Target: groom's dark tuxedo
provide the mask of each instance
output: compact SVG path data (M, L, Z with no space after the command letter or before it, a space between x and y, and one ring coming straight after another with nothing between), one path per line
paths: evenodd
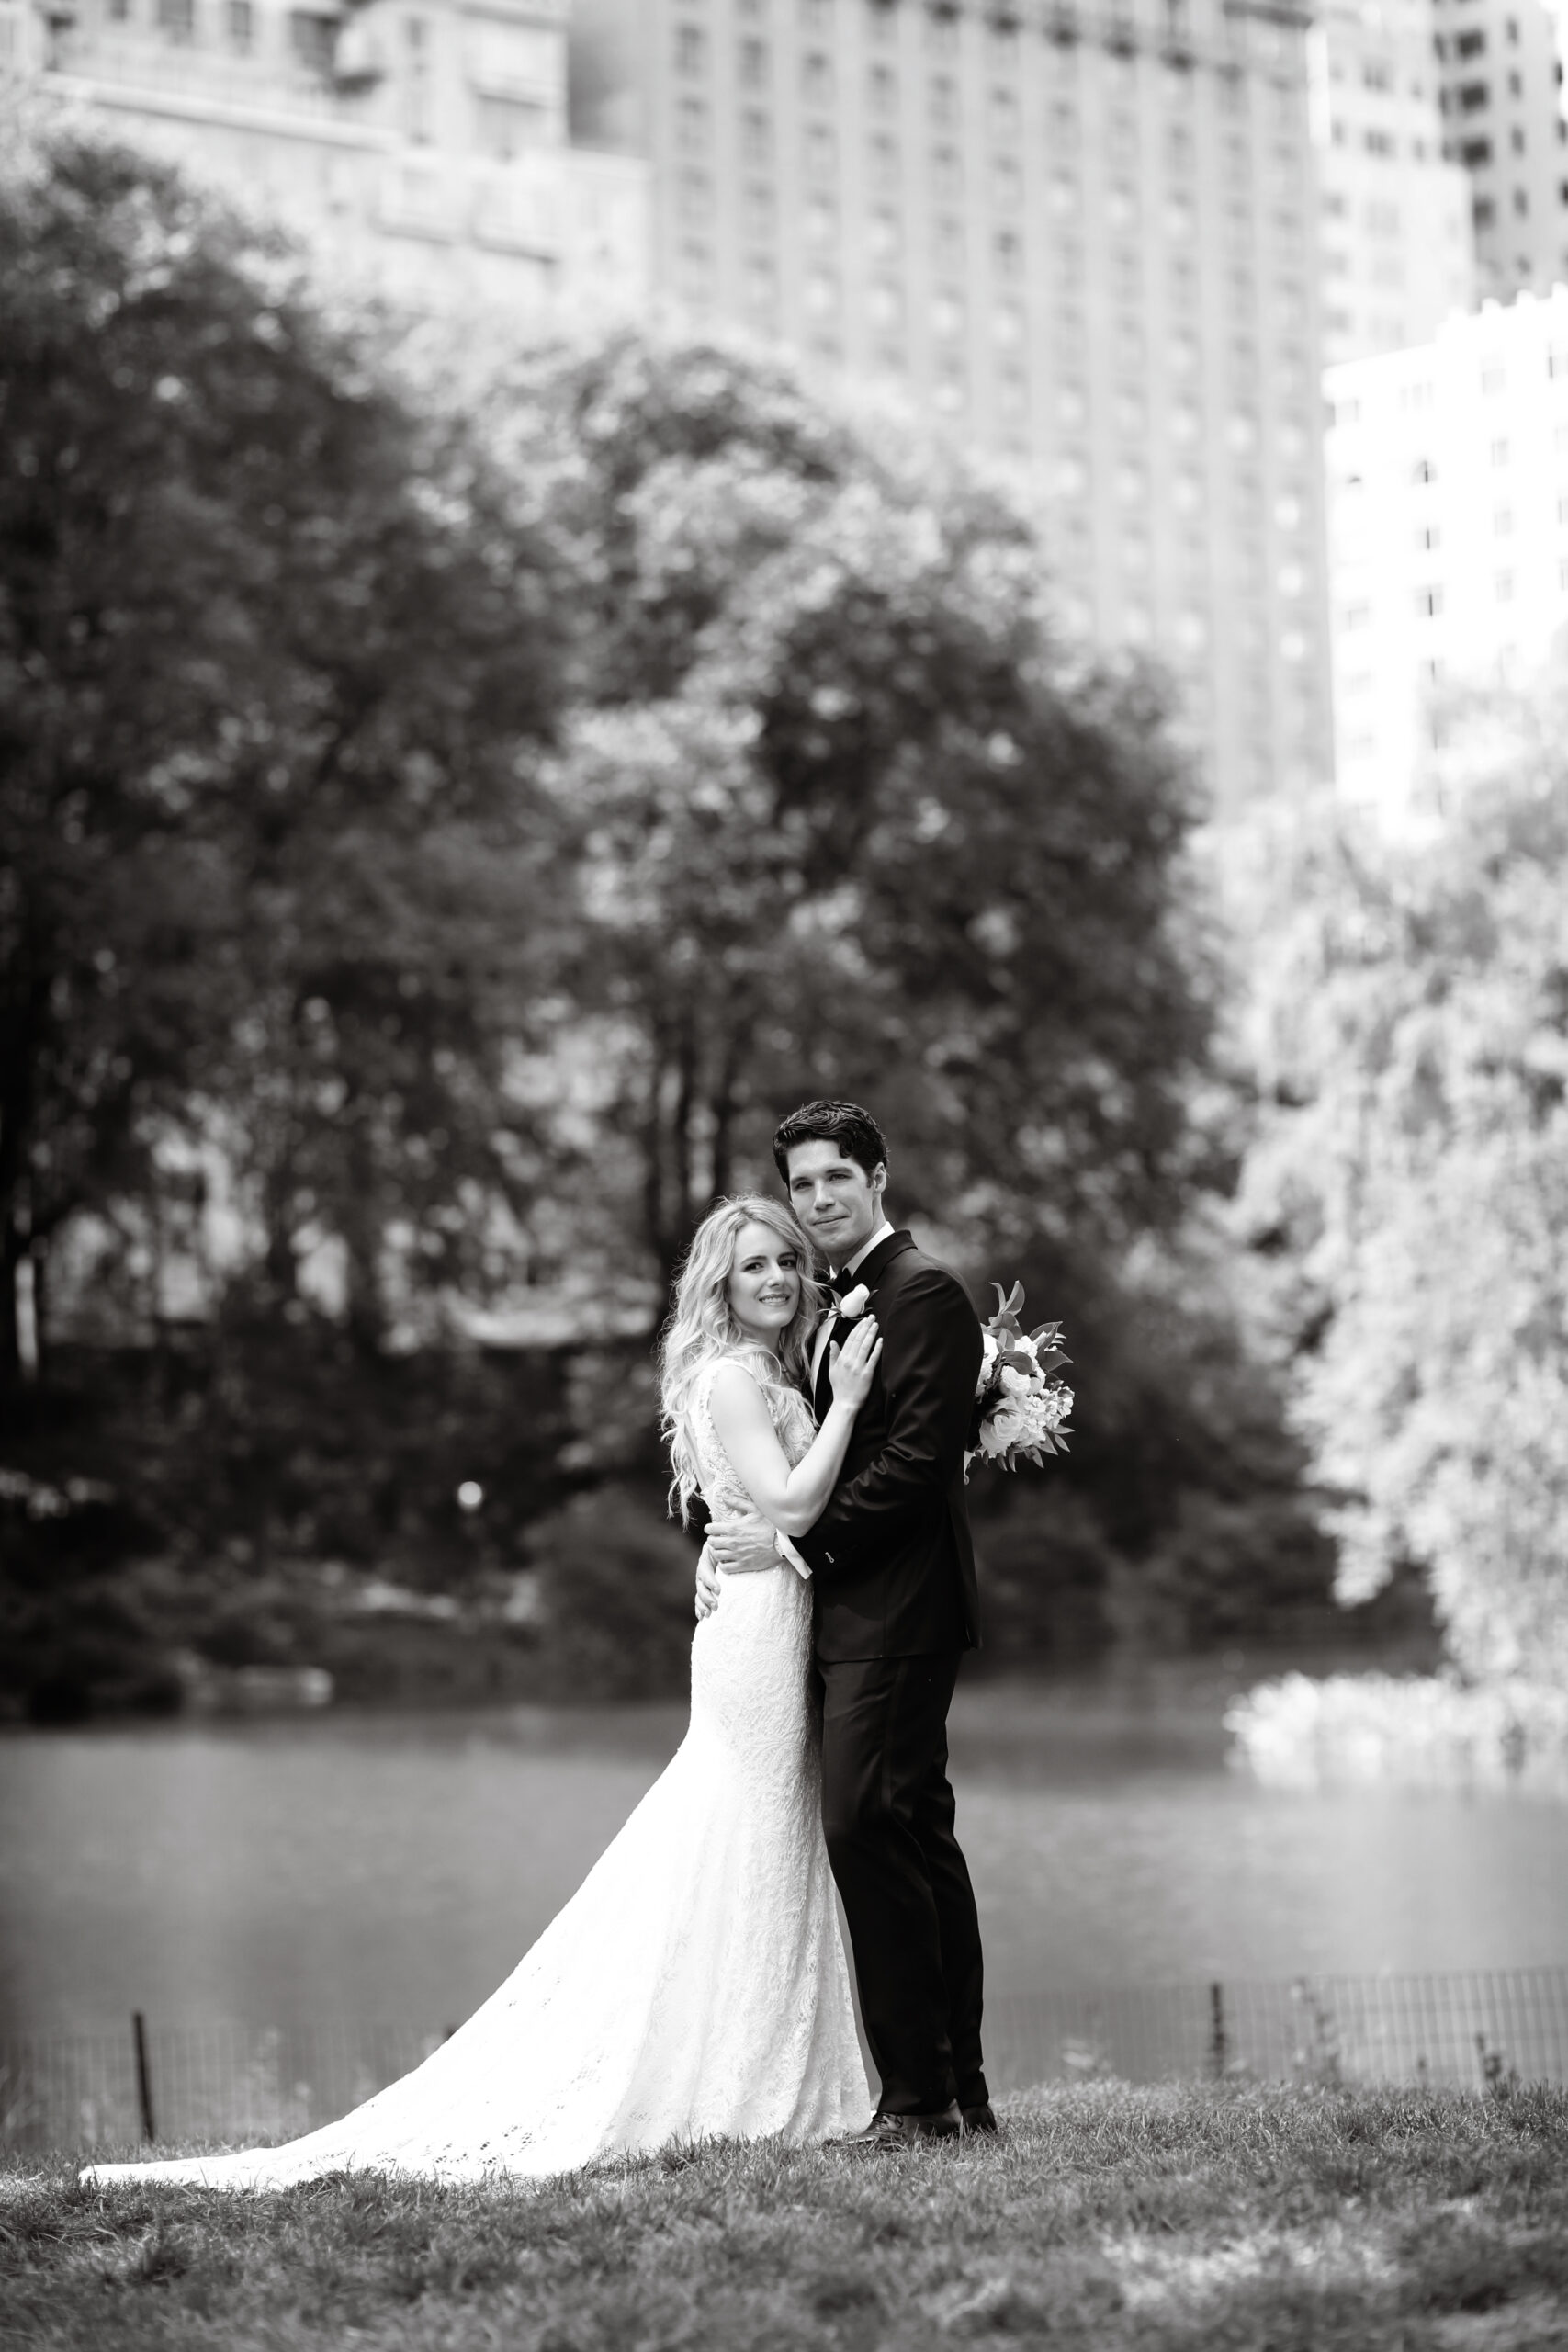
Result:
M795 1544L813 1570L817 1665L823 1698L823 1816L829 1851L849 1925L867 2035L882 2080L882 2109L902 2115L983 2106L987 2097L981 2058L982 1956L973 1892L954 1832L954 1802L947 1776L946 1719L961 1653L979 1643L976 1586L962 1465L982 1352L979 1324L964 1287L900 1230L884 1238L836 1288L865 1284L884 1344L876 1380L857 1418L841 1476L821 1517ZM816 1381L818 1419L831 1399L827 1350Z
M979 1645L978 1607L973 1548L965 1509L963 1462L982 1351L976 1311L957 1278L921 1252L907 1230L885 1238L847 1280L865 1286L882 1334L883 1354L871 1396L857 1416L840 1478L825 1511L798 1546L815 1571L817 1655L825 1660L957 1651ZM819 1422L831 1402L828 1350L823 1351L814 1399Z

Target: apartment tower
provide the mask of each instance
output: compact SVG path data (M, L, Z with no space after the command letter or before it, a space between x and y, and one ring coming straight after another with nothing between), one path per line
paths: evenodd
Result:
M655 295L687 319L731 322L796 356L823 385L884 380L961 440L1026 466L1048 491L1065 617L1103 645L1154 649L1179 673L1192 729L1221 803L1328 772L1330 752L1319 396L1317 209L1308 113L1307 18L1293 6L1245 0L1035 0L963 6L895 0L586 0L600 51L615 18L651 170Z
M1433 40L1432 0L1326 0L1314 42L1323 233L1325 357L1331 364L1427 342L1449 315L1472 307L1477 296L1471 183L1463 164L1448 158L1439 107L1439 69Z
M333 268L420 308L479 311L541 328L568 318L639 314L647 306L647 165L631 155L575 145L569 135L569 0L0 0L0 66L90 110L109 131L152 148L288 223Z

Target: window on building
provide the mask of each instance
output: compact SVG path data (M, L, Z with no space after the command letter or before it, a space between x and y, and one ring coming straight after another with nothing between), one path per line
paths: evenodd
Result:
M677 145L684 153L699 152L706 145L708 128L708 112L705 101L687 96L680 101L677 110Z
M253 45L254 31L253 0L229 0L227 14L227 28L229 40L233 49L247 52Z
M676 29L675 62L677 73L687 77L700 76L705 70L707 58L707 35L701 27L682 23Z
M809 33L828 33L832 28L832 0L801 0L800 19L804 29Z
M1021 239L1015 231L1002 230L996 232L993 241L993 261L997 276L1003 279L1014 279L1022 276L1024 256Z
M834 94L832 63L828 54L814 51L807 54L802 61L802 93L804 103L809 107L827 108L832 105Z
M1496 603L1505 604L1513 601L1514 588L1514 575L1510 572L1501 572L1495 576L1495 595Z
M928 46L937 54L950 54L956 49L958 35L958 8L948 0L938 0L938 4L929 8L927 17Z
M943 146L933 151L931 158L931 180L933 191L938 200L946 203L961 203L963 199L963 178L961 160L956 149Z
M903 320L904 299L901 286L891 279L880 279L873 284L868 293L868 310L873 324L884 332L892 332L900 327Z
M964 322L964 300L962 295L953 288L938 289L932 300L931 316L933 332L943 340L955 342L963 337Z
M1016 349L1024 340L1025 321L1022 308L1017 301L1004 300L998 302L993 312L993 333L996 342L1005 349Z
M957 87L952 76L938 74L931 79L928 93L928 111L932 126L941 130L946 131L956 128L959 114Z
M739 78L741 89L756 91L765 88L768 79L769 59L767 43L759 38L747 37L739 43Z
M774 196L772 187L764 183L751 183L745 188L743 201L743 221L747 235L757 240L770 240L775 232L776 218Z
M687 226L705 226L708 220L711 204L711 182L707 172L693 167L685 167L679 172L676 184L676 207L678 219Z
M1021 206L1023 190L1022 176L1016 158L1010 155L998 155L993 158L991 172L991 188L993 200L999 210L1015 210Z
M833 130L827 125L816 124L808 127L806 134L804 154L807 176L818 183L829 181L835 176L837 165L837 147Z
M1461 85L1458 93L1459 105L1461 112L1475 112L1485 108L1489 106L1490 87L1486 82L1476 82Z
M895 69L890 64L876 62L871 68L868 83L868 103L873 113L886 116L896 111L897 101L897 82Z
M890 133L882 132L874 135L870 142L871 184L880 192L891 192L897 189L899 180L899 153L897 141Z
M677 262L677 275L681 291L686 299L699 301L710 295L712 283L712 257L710 249L705 243L688 239L680 246Z
M1461 159L1467 167L1473 168L1489 164L1493 156L1490 140L1476 140L1462 142L1460 149ZM1487 199L1480 199L1476 207L1478 221L1481 203L1485 201L1490 217L1490 205Z
M172 41L185 43L193 40L195 28L194 0L158 0L157 20L161 28ZM316 72L330 72L332 60L333 20L311 17L306 22L325 28L327 37L324 53L318 50L314 53L304 45L297 44L297 54Z
M1513 192L1513 209L1517 217L1527 217L1529 209L1528 192L1522 188L1516 187Z
M772 159L772 123L770 116L760 108L753 107L744 110L741 120L741 151L743 162L752 168L768 167Z
M989 100L989 124L992 137L1005 143L1010 143L1018 138L1021 125L1021 112L1017 94L1010 89L998 87L991 90Z
M867 224L867 242L870 252L876 260L886 261L896 259L902 251L902 226L900 216L889 207L876 207L870 214Z
M1472 58L1483 54L1486 47L1486 35L1483 29L1472 29L1461 32L1453 41L1453 54L1460 59ZM1443 45L1439 42L1439 52Z

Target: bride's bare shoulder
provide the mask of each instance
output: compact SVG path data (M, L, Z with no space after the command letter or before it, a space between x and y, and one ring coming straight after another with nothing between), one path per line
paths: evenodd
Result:
M725 1442L765 1428L771 1431L773 1425L767 1396L760 1378L742 1362L733 1356L721 1359L708 1377L708 1404L716 1427Z

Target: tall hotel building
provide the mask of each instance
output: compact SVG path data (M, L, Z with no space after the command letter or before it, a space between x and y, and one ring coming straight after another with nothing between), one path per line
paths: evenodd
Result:
M1308 102L1307 17L1282 0L1020 0L956 6L909 0L585 0L600 54L616 28L651 167L655 292L684 316L734 322L797 355L821 382L887 380L957 438L1026 465L1050 492L1054 560L1068 622L1107 646L1148 646L1173 665L1220 806L1330 770L1319 384L1318 218Z

